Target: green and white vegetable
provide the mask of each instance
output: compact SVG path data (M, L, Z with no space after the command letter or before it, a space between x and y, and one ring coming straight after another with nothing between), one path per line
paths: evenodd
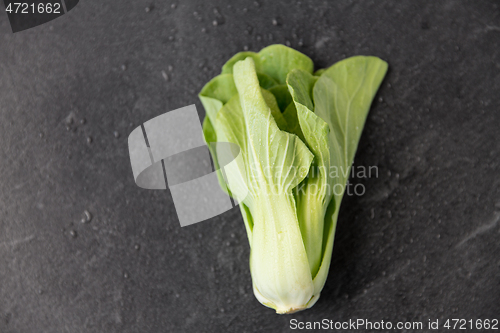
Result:
M222 73L205 85L199 96L206 110L203 126L205 140L211 151L216 168L218 164L217 151L211 142L230 142L238 145L241 151L238 161L224 168L224 174L218 170L220 184L239 203L251 249L250 264L254 294L261 303L281 313L291 313L308 308L315 304L325 283L329 269L339 210L347 179L370 106L388 68L387 63L376 57L358 56L345 59L326 69L313 73L313 61L306 55L282 45L272 45L257 52L242 52L235 55L223 66ZM333 168L347 172L330 172Z

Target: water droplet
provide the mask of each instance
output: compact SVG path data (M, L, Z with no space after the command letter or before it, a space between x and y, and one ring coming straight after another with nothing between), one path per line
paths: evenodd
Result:
M171 8L174 9L176 9L177 6L174 2L172 5L171 3Z
M243 8L243 12L245 13L249 10L247 8Z
M258 1L254 1L254 6L256 7L260 7L260 3Z
M248 51L249 49L250 48L246 45L243 47L244 51Z
M285 43L286 46L290 47L291 45L290 41L286 40Z
M259 35L257 35L256 38L257 41L261 41L262 37Z
M167 68L169 72L172 72L173 70L173 66L170 65L169 64Z
M39 289L38 292L38 294L41 294L39 295L43 294L43 290L41 289Z
M86 123L86 119L84 118L83 117L80 121L80 124L83 125Z
M202 33L206 33L206 28L202 28L201 31Z
M218 24L217 20L213 20L212 25L214 26L218 26Z
M88 136L90 137L87 137L87 143L90 144L91 144L93 140L92 137Z
M139 251L141 247L140 248L140 244L136 244L134 247L136 251Z
M173 36L169 36L168 39L169 41L173 41L174 39L174 37Z
M167 81L169 80L168 74L163 70L162 69L161 73L164 80Z
M129 275L126 271L123 275L124 278L127 279L129 278Z
M275 26L279 25L278 24L278 20L274 18L273 20L272 18L272 24Z
M75 230L71 230L69 233L72 238L76 238L77 236L77 232Z
M39 137L42 138L43 138L43 133L39 133Z
M222 307L220 310L221 313L224 313L225 311L224 307L223 309Z
M145 6L145 12L148 13L152 10L151 9L148 5L146 8Z
M124 64L122 64L120 68L121 68L122 71L125 71L127 68L128 67Z
M233 233L232 232L230 236L232 237L230 238L235 238L235 234Z
M298 44L299 47L302 47L304 44L302 39L299 39Z
M81 220L81 223L89 223L91 221L92 217L91 213L87 210L85 210L83 214L83 216Z
M120 135L118 131L114 131L113 134L115 138L119 138Z
M379 97L378 101L381 103L384 101L383 98L384 97Z
M179 298L180 296L177 292L175 295L176 298Z

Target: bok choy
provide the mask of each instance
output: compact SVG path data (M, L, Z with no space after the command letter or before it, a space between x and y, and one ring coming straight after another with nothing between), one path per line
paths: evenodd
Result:
M377 57L357 56L345 59L328 68L315 72L312 60L304 54L282 45L271 45L258 52L239 52L222 67L222 73L206 84L199 95L206 112L203 127L205 140L211 152L221 185L238 203L243 217L250 246L250 268L255 296L264 305L274 309L279 313L291 313L309 308L315 304L325 283L329 269L339 209L349 173L370 106L388 68L387 63ZM218 150L214 148L214 142L228 142L236 144L240 149L238 160L224 168L224 173L219 166ZM341 173L331 173L332 167L348 171Z

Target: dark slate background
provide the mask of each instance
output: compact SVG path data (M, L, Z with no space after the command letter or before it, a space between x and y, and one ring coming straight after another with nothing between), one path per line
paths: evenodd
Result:
M69 13L40 27L13 34L2 6L0 22L0 332L289 332L289 320L311 321L326 318L337 321L361 318L377 321L419 321L455 319L500 318L500 193L499 189L500 63L500 3L496 1L278 1L139 1L83 1ZM134 127L164 112L195 103L202 119L205 114L196 94L230 56L246 47L256 51L272 43L286 43L312 57L319 69L351 55L376 55L389 62L390 69L369 115L356 158L355 165L378 166L379 178L352 180L367 187L363 197L346 197L342 206L330 274L320 300L311 310L282 317L260 304L253 296L248 265L249 249L240 213L236 208L214 219L181 229L168 191L145 191L134 184L128 155L127 136ZM85 209L94 217L88 224L79 222Z

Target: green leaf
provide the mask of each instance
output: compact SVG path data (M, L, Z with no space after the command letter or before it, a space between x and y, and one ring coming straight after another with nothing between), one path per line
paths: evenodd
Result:
M287 128L287 123L278 105L277 101L275 97L271 92L261 88L261 92L264 99L267 105L270 109L271 113L277 124L280 129L283 130Z
M312 98L312 94L313 88L318 78L305 71L298 69L294 69L288 74L287 81L287 87L293 100L295 104L298 104L306 108L308 111L313 112L314 108L314 104Z
M246 230L248 239L249 241L250 249L252 246L252 239L253 225L254 225L252 216L250 211L248 207L243 203L239 203L240 212L241 212Z
M235 63L248 57L252 58L254 61L259 82L261 87L265 89L269 89L279 84L270 76L263 72L262 72L260 64L260 58L259 54L254 52L247 51L245 52L240 52L235 55L231 58L223 65L221 74L233 74L233 67Z
M328 124L330 129L331 161L332 165L340 169L337 177L333 178L334 188L338 184L342 186L342 191L333 191L333 198L328 207L325 218L324 235L324 252L320 268L314 280L316 294L323 288L330 264L335 230L341 201L343 196L346 183L365 121L373 99L384 77L388 67L387 63L377 57L355 56L338 62L325 71L317 81L313 89L313 96L316 114Z
M214 145L217 141L216 129L213 125L216 121L217 114L222 107L232 96L237 94L237 93L232 74L223 74L214 78L205 85L199 95L199 97L206 111L206 116L203 123L203 132L205 141L210 151L219 183L221 187L226 193L230 194L230 192L227 188L225 181L221 172L216 153L214 150Z
M278 85L278 84L273 78L266 74L265 73L257 72L257 74L260 86L265 89L269 89L274 87Z
M284 112L288 106L289 106L292 101L292 98L286 84L282 84L284 85L278 85L271 88L269 90L275 97L281 112Z
M325 69L318 69L315 73L314 71L314 76L320 76L327 70Z
M313 95L315 107L315 113L329 125L331 141L337 144L341 153L335 156L334 165L344 167L346 171L352 163L370 106L387 70L387 63L376 57L356 56L339 62L327 69L316 82L313 91Z
M314 106L311 96L317 78L309 73L299 69L295 69L288 74L287 81L288 87L297 111L298 120L304 137L304 141L315 157L311 171L297 195L297 209L302 236L307 253L311 271L313 278L316 274L321 262L323 246L324 218L326 208L331 198L331 180L328 174L330 167L330 161L329 128L327 123L313 113Z
M247 180L247 166L249 162L245 150L248 144L248 138L244 115L240 104L239 95L237 94L227 103L223 107L218 114L216 123L218 138L218 142L230 142L238 145L241 150L241 157L236 161L236 165L226 165L225 169L228 186L234 198L240 202L244 201L247 197L250 186ZM225 159L230 161L231 157L226 156ZM217 152L219 155L221 152Z
M295 106L294 103L290 103L283 113L283 118L284 116L286 123L287 121L287 126L284 130L288 132L296 135L300 138L302 142L305 142L305 139L301 130L297 114L297 111Z
M205 117L203 123L202 128L205 142L210 152L219 184L222 190L230 195L231 194L227 186L221 171L214 145L217 141L216 133L210 120L209 117Z
M205 117L203 124L203 128L204 138L210 151L213 161L220 187L230 196L234 197L230 191L227 187L226 183L218 162L216 149L217 145L212 144L217 142L215 131L208 117ZM243 218L246 231L250 246L251 248L252 238L253 222L251 213L247 206L240 201L239 206Z
M202 127L204 136L205 143L206 143L209 149L212 149L210 143L211 143L217 142L216 134L212 124L209 118L205 116Z
M237 93L232 74L222 74L217 76L207 83L200 92L199 97L206 111L207 117L208 115L213 125L216 120L217 113L222 107L226 103Z
M253 52L249 51L244 51L246 52L240 52L236 54L232 57L223 65L221 74L232 74L233 72L233 67L236 62L246 59L247 57L251 57L254 61L255 67L257 72L262 72L261 70L260 61L260 57L258 53Z
M260 66L256 66L257 70L265 73L270 76L280 84L285 84L288 73L293 69L301 69L312 74L314 66L312 60L305 55L291 48L282 45L276 44L267 47L261 50L258 54L260 58Z
M336 227L338 219L340 208L340 202L333 198L327 208L324 219L323 250L323 254L320 267L317 273L313 278L314 290L314 295L319 295L325 284L328 274L331 262L332 255L335 236Z

